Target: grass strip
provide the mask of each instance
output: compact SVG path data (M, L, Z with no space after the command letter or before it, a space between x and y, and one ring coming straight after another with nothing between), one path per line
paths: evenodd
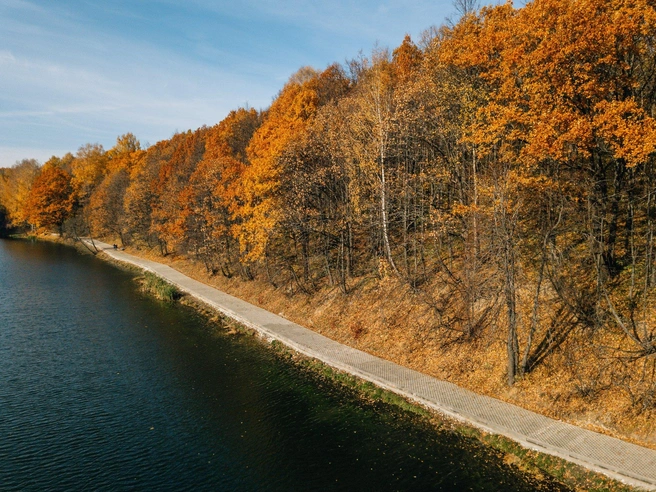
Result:
M177 288L160 277L150 272L144 272L141 282L142 289L159 299L168 302L172 302L178 300L182 296L180 292Z

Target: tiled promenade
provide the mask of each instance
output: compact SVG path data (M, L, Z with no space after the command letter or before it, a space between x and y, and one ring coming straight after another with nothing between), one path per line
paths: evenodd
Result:
M452 384L420 373L338 343L292 322L190 278L167 266L113 249L110 245L95 241L96 247L115 259L150 271L172 283L180 290L194 297L242 324L255 330L267 338L277 340L303 354L320 360L333 367L355 375L447 415L489 432L502 435L512 439L526 447L564 458L632 485L656 491L656 451L570 425L486 396L481 396Z

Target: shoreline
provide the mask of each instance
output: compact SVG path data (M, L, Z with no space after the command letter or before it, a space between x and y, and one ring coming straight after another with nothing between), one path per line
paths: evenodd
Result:
M321 286L311 293L295 291L293 287L276 285L262 278L246 279L239 275L217 275L202 264L185 255L161 255L153 249L129 247L124 250L138 257L165 264L192 278L285 318L340 343L469 390L531 411L550 418L651 449L656 451L656 426L651 412L640 410L618 387L594 386L593 371L583 374L563 370L562 360L547 362L520 379L512 386L506 385L506 341L494 336L462 342L451 340L432 321L434 314L423 298L402 282L387 278L362 277L347 295L335 286ZM41 238L74 246L88 254L90 248L69 238L60 239L55 233ZM566 356L564 352L553 356L561 359Z
M209 308L253 331L269 342L276 340L295 352L384 389L447 418L490 434L491 438L502 436L528 450L553 456L631 486L656 491L656 451L546 417L505 402L476 394L452 384L417 372L341 344L271 313L190 278L163 264L128 254L100 241L94 240L100 252L112 261L143 271L150 271ZM516 424L520 420L530 432L523 432Z

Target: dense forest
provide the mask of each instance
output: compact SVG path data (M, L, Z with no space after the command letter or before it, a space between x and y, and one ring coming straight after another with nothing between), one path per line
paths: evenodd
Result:
M408 37L392 52L384 49L320 71L305 66L293 75L265 111L238 108L215 126L177 134L146 149L128 132L109 151L94 143L40 165L28 159L0 171L0 229L58 233L75 238L87 236L112 238L134 248L157 248L162 255L185 255L203 264L211 275L261 280L297 296L332 288L349 297L364 278L391 279L405 286L431 318L423 327L446 344L468 351L494 344L502 347L504 384L514 385L544 365L565 367L582 398L606 393L625 400L632 412L654 414L656 410L656 8L651 0L535 0L518 9L509 4L466 11L457 23L426 31L417 44Z

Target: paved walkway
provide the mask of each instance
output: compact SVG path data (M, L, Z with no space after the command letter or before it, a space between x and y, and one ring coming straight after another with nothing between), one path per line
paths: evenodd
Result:
M268 339L277 340L303 354L320 360L333 367L355 375L447 415L489 432L505 436L529 448L563 458L635 486L656 491L656 451L587 430L531 412L511 404L481 395L341 344L278 316L188 277L165 265L115 250L109 245L95 240L96 247L115 259L148 270L165 279L180 289L242 324L255 330Z

